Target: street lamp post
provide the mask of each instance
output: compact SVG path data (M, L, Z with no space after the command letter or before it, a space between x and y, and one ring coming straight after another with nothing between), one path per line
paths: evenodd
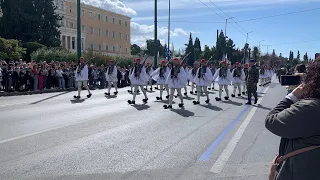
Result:
M266 40L263 40L259 41L259 68L261 64L261 51L260 46L261 42L264 42Z
M81 16L80 18L81 12L80 14L81 10L81 7L80 0L77 0L77 57L79 62L81 55Z
M169 0L169 12L168 19L169 17L168 22L168 42L167 49L168 47L168 52L170 52L170 29L171 15L171 1ZM170 61L170 57L168 53L168 63Z
M225 37L227 37L227 28L228 20L230 20L234 18L235 17L231 17L227 19L226 18L225 31Z
M154 18L154 64L153 62L155 69L157 66L157 60L158 50L157 31L157 0L155 0Z
M245 61L244 59L245 63L248 63L248 59L246 58L246 54L248 46L246 46L245 46L246 48L244 52L244 57ZM253 32L254 31L249 31L251 32L247 32L246 43L246 45L248 44L248 38L249 34Z

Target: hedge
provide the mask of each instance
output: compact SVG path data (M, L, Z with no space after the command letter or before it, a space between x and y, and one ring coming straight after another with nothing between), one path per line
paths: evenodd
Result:
M18 60L26 53L26 49L19 46L19 42L18 40L6 39L0 37L0 59L5 60Z

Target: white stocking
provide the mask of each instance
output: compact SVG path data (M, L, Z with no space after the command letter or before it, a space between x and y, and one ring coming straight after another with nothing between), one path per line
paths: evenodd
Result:
M229 97L228 85L224 85L224 88L226 92L226 96Z
M181 102L182 105L183 103L183 98L181 93L181 89L179 88L178 87L177 92Z

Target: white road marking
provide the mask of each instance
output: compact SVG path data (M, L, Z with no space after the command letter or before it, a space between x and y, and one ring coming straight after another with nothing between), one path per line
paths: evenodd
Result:
M255 113L257 109L257 106L254 106L249 113L246 118L240 126L239 128L230 141L222 153L214 164L210 171L210 172L217 173L217 174L221 173L229 159L242 136ZM269 85L264 91L263 93L265 94L268 91L269 87ZM260 104L264 96L259 99L257 104Z

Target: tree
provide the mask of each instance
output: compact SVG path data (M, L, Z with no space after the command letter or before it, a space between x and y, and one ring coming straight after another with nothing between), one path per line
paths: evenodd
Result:
M289 61L293 61L294 57L293 51L290 51L289 60Z
M32 0L34 1L18 0L13 1L11 0L0 0L0 6L3 12L3 15L0 19L0 36L9 39L15 39L19 40L23 42L37 42L44 45L49 47L56 46L60 46L60 41L59 22L62 18L55 13L55 8L52 0Z
M187 64L191 66L192 66L195 60L195 54L193 42L192 35L192 33L190 33L189 40L189 42L185 51L185 55L188 55L190 52L189 58L188 56Z
M200 38L196 37L194 45L195 57L195 59L200 59L201 57L202 52L201 48L201 44L199 39Z
M304 63L308 63L308 56L307 52L306 52L303 58L304 62Z
M154 56L154 48L155 46L154 41L153 39L149 39L146 41L147 47L145 51L145 55L146 54L150 56ZM160 40L157 40L158 46L159 44L158 48L160 57L164 57L165 55L165 51L163 46L160 42Z
M282 53L280 53L279 56L280 57L282 58L282 56L283 58Z
M260 59L259 58L259 49L256 45L254 48L253 46L252 57L256 60Z
M218 59L218 60L222 58L225 55L226 51L226 39L222 30L221 31L218 37L216 47L216 59Z
M26 49L19 47L19 42L16 40L10 40L2 38L0 38L0 59L11 61L9 60L18 60L25 54L26 50Z
M298 49L297 58L299 61L300 59L300 53Z
M236 52L235 47L235 45L232 39L228 39L226 42L226 45L225 52L228 56L228 59L231 60L232 63L235 63L236 61L234 54L235 50Z
M136 55L142 51L142 49L140 48L141 47L136 44L132 44L134 45L131 45L131 55Z

